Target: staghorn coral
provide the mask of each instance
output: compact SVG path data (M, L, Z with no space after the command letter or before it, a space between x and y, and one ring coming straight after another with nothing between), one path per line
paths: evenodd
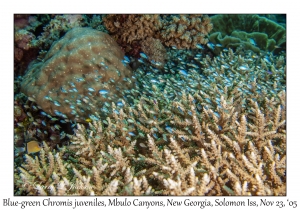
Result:
M143 114L142 110L137 110L128 109L113 118L109 120L108 126L104 127L101 121L94 121L87 129L79 124L75 136L70 136L72 144L68 147L73 153L67 152L65 147L57 154L48 153L47 158L49 162L49 167L43 170L39 168L48 165L43 151L35 160L26 155L26 163L20 169L20 176L26 185L25 189L28 193L45 195L47 194L58 195L62 186L78 185L78 189L66 192L66 188L62 190L63 194L132 195L154 194L178 195L285 195L285 189L285 122L281 105L275 102L271 108L268 124L257 103L250 101L251 107L254 111L255 118L243 115L238 119L237 113L227 113L225 109L220 115L229 115L233 120L229 122L230 130L217 133L213 131L215 123L219 124L219 119L210 114L211 121L203 121L205 113L199 114L195 110L193 97L189 95L189 102L183 100L178 103L188 103L189 108L185 112L192 112L192 121L189 125L181 123L180 114L173 112L174 116L173 121L176 126L170 134L166 141L161 142L152 131L148 132L148 151L142 151L135 147L136 141L142 141L138 138L126 146L120 147L116 145L116 141L110 141L113 132L114 138L122 138L127 131L128 124L124 122L123 127L118 126L120 121L129 120L126 116L130 116L130 111L137 112ZM33 188L35 182L49 187L49 192L43 191L40 186ZM223 107L233 108L233 104L229 104L222 98L221 103ZM63 154L68 154L68 161L61 161ZM70 176L66 177L66 168L69 168ZM118 128L115 132L110 131L112 127ZM152 121L152 124L157 128L161 127ZM138 169L131 168L131 165L136 165ZM188 132L185 128L189 128L192 134ZM44 145L46 152L50 150ZM138 121L132 123L138 126ZM162 110L157 110L158 114ZM144 132L141 128L139 132Z
M108 101L116 101L122 97L122 92L132 85L130 68L121 62L124 56L119 47L110 36L102 32L87 28L76 28L70 31L49 50L45 58L41 62L32 64L24 77L21 86L21 91L32 98L44 111L53 116L59 116L78 121L83 121L87 118L89 118L92 113L101 111L102 115L108 112L107 107L103 104Z
M186 58L193 61L180 62L176 67L172 64L163 67L166 71L163 75L142 65L135 73L136 81L135 88L127 92L127 98L116 104L111 103L112 113L108 118L92 122L88 126L78 125L75 135L68 135L71 144L58 152L63 163L71 164L68 177L69 183L83 183L93 189L89 191L83 190L74 190L69 194L86 194L107 195L107 188L114 195L275 195L286 195L285 160L286 156L285 93L285 60L283 56L274 56L268 53L257 55L250 51L245 51L243 57L229 50L212 59L208 56L200 59L197 52L189 53ZM43 181L25 164L20 169L22 177L32 176L37 184ZM18 185L15 194L22 193L39 194L35 189ZM35 159L43 166L42 158ZM53 184L56 191L60 188ZM61 173L58 180L63 180ZM145 76L145 70L149 71ZM49 190L45 194L51 194ZM28 184L33 185L33 181Z
M162 42L167 46L175 46L179 49L185 49L196 48L196 44L206 44L208 41L207 37L206 37L213 27L212 23L210 23L210 18L206 15L198 15L192 14L194 15L175 15L165 16L162 20L162 30L160 31L161 37Z
M153 194L152 187L148 184L147 179L143 176L144 170L139 173L134 173L133 169L130 165L133 160L128 160L132 156L135 143L134 141L127 147L111 148L112 142L105 147L102 141L106 138L100 138L102 128L101 124L94 122L94 125L90 124L92 130L96 129L100 132L93 135L93 131L87 130L83 127L79 125L73 143L67 152L67 147L61 148L59 152L51 152L46 143L44 141L44 147L41 151L39 156L34 159L25 154L26 163L19 167L20 175L16 177L23 181L16 181L16 188L22 189L15 193L20 194L22 193L44 195L95 195L139 195L143 194L148 195ZM63 161L64 157L68 157L69 162ZM89 151L85 148L89 148Z
M20 94L15 94L15 195L233 195L286 195L286 108L285 99L286 79L285 52L278 56L262 51L258 54L250 50L239 48L234 52L226 49L215 57L208 55L205 49L179 50L174 46L167 48L170 59L163 67L163 71L154 68L147 62L142 62L132 74L136 81L130 90L121 90L119 99L114 102L106 101L101 109L95 110L86 97L76 100L76 105L84 105L84 109L92 109L86 120L90 124L78 124L69 120L59 110L56 118L42 111L40 106L35 103L37 98ZM39 153L22 156L25 139L33 139L44 142L44 149ZM128 35L133 39L130 45L133 54L139 55L142 42L154 38L141 36L141 40L134 40L135 31ZM94 23L92 27L104 28L97 25L101 18L90 16ZM124 23L129 15L121 15L116 25ZM60 102L52 100L54 107L59 108ZM65 133L67 127L59 128L61 126L70 126L69 135ZM161 34L156 33L155 38L161 40ZM56 92L63 94L65 87ZM17 93L19 84L15 83L15 90ZM55 40L66 32L61 31ZM239 33L248 39L253 37ZM160 19L171 17L160 15ZM97 115L105 113L107 118ZM128 44L126 38L122 47ZM76 92L70 83L70 90ZM72 128L76 124L74 135ZM61 134L64 138L60 141Z

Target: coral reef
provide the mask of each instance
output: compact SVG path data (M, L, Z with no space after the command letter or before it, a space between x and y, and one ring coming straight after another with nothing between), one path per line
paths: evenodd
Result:
M106 27L115 39L121 42L129 43L130 44L135 41L139 41L144 40L148 37L154 37L161 27L161 22L160 17L157 13L156 15L107 15L103 20Z
M228 115L227 110L234 110L233 106L226 102L222 96L221 103L224 109L219 120L215 115L208 115L214 111L209 109L203 114L213 122L200 122L201 117L196 111L193 98L190 94L187 101L181 101L177 103L186 103L190 109L185 109L185 112L191 112L191 122L180 120L181 116L177 112L173 120L177 128L168 136L166 141L157 139L155 133L139 125L141 132L149 132L147 145L140 143L142 150L137 154L135 145L137 140L129 141L124 140L123 146L118 146L116 138L125 139L127 125L119 122L128 119L129 113L124 112L110 120L106 128L98 121L90 125L88 130L79 124L75 136L71 137L72 143L68 149L74 153L67 152L67 148L62 148L58 153L49 151L45 143L39 158L34 159L26 154L26 163L19 168L21 181L16 184L21 191L25 190L30 195L148 195L152 194L165 195L285 195L286 188L285 183L285 132L283 111L278 103L273 103L272 110L267 120L257 104L252 101L253 116L241 115L239 121L237 114L232 111ZM233 119L227 122L228 128L224 127L224 131L214 132L214 126L220 124L227 119ZM164 133L163 126L164 122L151 121L160 134ZM147 109L131 110L140 114L151 114ZM186 128L191 129L191 135L186 135ZM152 115L159 115L162 110L158 110ZM70 161L62 160L66 155ZM48 186L47 191L41 186ZM133 122L137 127L139 122ZM20 186L24 182L26 187ZM136 164L136 168L131 167Z
M141 46L140 42L145 40L147 38L156 37L158 32L161 27L161 21L159 15L115 15L111 14L104 17L103 20L104 24L110 33L115 39L119 45L123 48L124 52L135 57L139 57Z
M264 17L261 17L257 15L227 15L224 14L220 15L216 15L211 17L211 22L213 23L214 27L209 37L210 41L216 44L219 43L223 45L223 47L235 49L242 44L246 49L250 49L257 53L261 50L277 53L281 51L286 49L286 29L277 23Z
M68 32L65 36L53 45L41 62L31 64L21 84L21 91L30 96L32 101L36 102L44 111L52 116L58 116L78 121L85 121L86 118L90 118L93 113L98 112L105 116L109 111L109 107L106 107L106 102L117 102L119 98L123 98L122 92L132 86L130 67L126 63L122 62L124 55L114 40L108 35L102 32L87 28L74 28Z
M48 50L51 46L53 42L58 40L59 39L67 32L73 28L78 27L86 26L86 24L82 15L78 14L74 15L70 14L66 15L57 15L52 19L50 21L44 28L43 26L43 31L40 36L37 37L37 39L33 40L32 44L37 47L44 50Z
M31 32L24 29L14 30L16 30L14 36L14 73L15 75L19 75L23 73L26 68L27 68L28 64L36 58L38 54L38 49L34 46L32 45L31 41L35 39L35 35Z
M210 18L206 15L195 15L197 14L189 15L185 15L175 15L167 16L162 19L162 24L163 26L161 31L161 35L163 43L167 46L175 46L179 49L185 49L196 48L196 44L206 44L208 41L207 37L206 37L213 27L213 23L210 23Z
M33 44L36 39L36 30L37 32L40 26L41 28L41 22L37 20L37 17L33 15L23 14L15 14L14 17L14 31L15 29L14 38L14 75L17 76L22 75L28 66L28 64L32 61L37 58L38 54L38 47Z
M99 116L87 125L78 124L74 135L69 135L70 145L62 147L55 151L50 151L46 143L38 156L25 155L26 162L15 171L15 195L44 195L286 195L286 126L285 79L286 69L284 56L274 56L269 53L256 54L251 51L244 51L244 55L235 54L230 48L228 52L224 51L212 59L208 56L199 56L199 51L190 51L185 58L193 61L180 60L177 64L168 63L164 66L165 74L153 70L144 64L135 71L136 83L132 90L127 92L127 98L121 101L121 108L116 103L111 103L112 113L105 120Z
M207 35L212 30L212 25L210 22L210 18L206 15L157 15L159 14L151 15L112 15L114 14L105 16L103 20L104 24L110 33L117 41L120 46L122 46L125 52L135 57L139 57L140 49L142 44L141 42L147 42L148 38L156 39L160 39L163 45L168 46L175 46L179 49L185 49L196 48L196 44L205 44L208 42ZM151 50L155 52L155 49Z

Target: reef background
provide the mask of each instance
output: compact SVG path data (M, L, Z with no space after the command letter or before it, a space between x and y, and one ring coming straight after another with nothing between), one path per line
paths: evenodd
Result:
M259 15L130 15L15 15L14 58L14 128L15 159L14 163L15 195L218 195L286 195L286 31L283 16ZM126 60L121 58L111 61L113 66L123 62L124 66L132 71L132 75L123 77L124 81L119 83L120 94L125 96L96 106L97 114L91 107L98 103L80 99L83 105L83 114L71 118L64 109L55 112L53 107L63 103L59 98L46 102L55 106L43 106L48 93L56 86L60 88L71 80L62 79L62 83L51 85L40 98L31 93L25 84L34 77L27 72L44 72L43 63L48 63L47 59L55 58L55 65L61 65L57 71L64 71L63 55L52 51L58 43L64 43L61 38L74 28L90 27L95 30L107 33L120 45L120 52L129 57L129 63L124 64ZM23 147L31 140L42 142L43 148L39 153L27 154ZM83 51L85 56L90 54L88 44L92 42L88 40L73 47ZM35 84L45 84L41 77L36 77ZM79 190L67 191L70 185L76 185ZM77 85L78 93L88 96L89 92L80 91ZM147 55L147 59L141 58L141 51ZM223 24L232 26L222 29ZM84 87L96 89L95 85ZM83 50L79 46L88 46ZM46 190L41 186L49 186ZM107 85L116 83L111 81Z

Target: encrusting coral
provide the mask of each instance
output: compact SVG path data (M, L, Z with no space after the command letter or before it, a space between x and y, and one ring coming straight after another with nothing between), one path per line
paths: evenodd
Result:
M213 23L214 27L209 37L210 41L216 44L221 44L223 47L235 49L240 46L243 45L245 49L249 49L257 53L258 53L262 50L266 50L270 52L278 53L286 48L286 29L279 24L267 18L256 15L237 15L231 14L229 15L224 14L220 15L215 15L211 17L211 22Z
M133 105L122 99L122 109L111 103L112 115L104 119L95 120L87 126L78 124L74 135L69 135L70 145L59 148L59 150L50 152L45 143L38 157L26 156L26 162L19 169L20 174L15 175L16 194L49 195L242 195L286 195L286 146L285 61L283 56L273 56L267 53L259 56L250 51L238 56L231 49L212 59L208 56L199 60L196 53L195 60L188 72L171 68L167 70L175 73L171 79L167 73L158 75L154 72L144 75L143 66L138 69L135 75L137 79L135 87L132 91ZM201 74L194 69L201 64ZM42 185L49 188L42 190ZM18 179L22 180L23 184Z
M53 116L59 116L73 120L79 121L83 121L95 112L99 112L101 107L101 113L108 113L108 107L104 106L105 102L117 101L122 97L122 92L132 86L131 78L132 72L127 64L123 60L124 54L116 43L108 34L87 28L74 28L68 32L65 36L53 45L42 61L31 65L26 73L21 84L21 90L34 101L47 113Z

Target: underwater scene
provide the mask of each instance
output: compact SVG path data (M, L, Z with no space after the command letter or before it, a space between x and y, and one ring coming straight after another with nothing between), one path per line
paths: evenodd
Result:
M158 195L224 196L231 195L286 195L286 15L281 14L119 14L14 14L14 195L119 195L123 196Z

